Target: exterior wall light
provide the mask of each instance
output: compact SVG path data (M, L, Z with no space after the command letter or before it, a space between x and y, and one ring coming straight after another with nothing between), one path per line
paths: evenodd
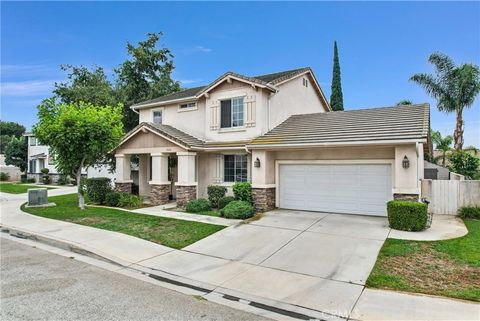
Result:
M410 162L407 156L405 155L402 162L402 167L406 169L408 169L410 166Z
M257 158L256 159L254 162L254 167L259 168L261 164L260 165L260 160L261 159Z

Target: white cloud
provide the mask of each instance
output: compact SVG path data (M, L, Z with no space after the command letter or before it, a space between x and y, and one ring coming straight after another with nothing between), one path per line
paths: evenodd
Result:
M196 46L190 48L184 49L183 48L182 52L187 54L198 53L208 53L213 51L213 49L205 47L200 45L196 45Z
M211 48L207 48L202 46L197 45L199 46L195 46L194 49L195 51L204 52L211 52L212 50Z
M2 78L5 78L28 75L31 76L33 75L38 76L48 76L53 73L57 73L60 67L46 64L28 64L24 65L18 64L3 64L0 68L2 74Z
M57 80L33 80L29 81L9 82L1 82L1 96L14 96L19 97L43 95L46 94L51 93L54 87L54 83L59 81Z
M184 80L179 80L179 82L183 85L188 85L201 82L202 81L204 80L202 79L182 79Z

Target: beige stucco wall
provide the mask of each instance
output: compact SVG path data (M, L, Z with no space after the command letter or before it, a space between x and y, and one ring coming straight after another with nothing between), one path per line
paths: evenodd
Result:
M286 150L272 151L252 150L252 163L258 157L261 163L261 168L252 167L252 185L255 187L264 187L275 186L275 167L276 162L287 161L305 161L305 163L311 162L332 161L333 165L336 161L354 163L356 161L365 163L371 160L375 162L380 161L392 164L392 193L419 194L419 181L423 176L423 158L422 145L418 144L418 158L415 144L408 145L388 146L356 147L348 146L343 147L329 148L294 149ZM402 161L406 154L410 161L410 166L407 170L402 167Z
M139 122L153 122L153 112L157 110L162 110L162 124L170 125L176 128L192 135L200 139L205 139L205 119L206 115L205 110L205 99L203 98L197 101L197 108L193 109L179 110L179 103L145 109L141 109L139 112Z
M301 114L325 112L326 108L316 91L313 84L313 78L303 75L278 86L279 91L271 96L270 101L270 128L273 128L281 123L290 116L296 114ZM303 84L303 79L307 79L309 83L307 88Z

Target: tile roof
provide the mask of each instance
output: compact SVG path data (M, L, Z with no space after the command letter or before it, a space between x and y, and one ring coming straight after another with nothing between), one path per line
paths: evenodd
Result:
M364 141L380 141L412 139L424 139L428 137L429 123L429 104L419 104L415 105L376 108L298 115L294 115L264 135L251 141L247 146L255 148L255 146L309 144L313 145L327 143L344 143Z
M263 85L274 85L291 78L297 75L312 69L306 67L285 71L251 77L243 75L233 72L227 72L208 85L195 87L182 90L175 93L170 94L146 101L141 102L131 106L135 108L140 108L150 104L164 102L186 98L194 98L204 90L209 87L217 83L225 77L229 75L246 80L251 82L256 83Z

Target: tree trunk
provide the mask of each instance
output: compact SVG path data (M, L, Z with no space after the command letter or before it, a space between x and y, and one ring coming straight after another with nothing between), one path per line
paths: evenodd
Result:
M83 189L81 185L81 173L84 161L84 159L82 159L81 163L78 170L77 169L76 177L78 190L79 208L83 210L84 208L85 210L85 203Z
M463 147L463 117L462 119L463 108L457 108L456 111L456 127L454 133L454 146L455 150L460 151Z

